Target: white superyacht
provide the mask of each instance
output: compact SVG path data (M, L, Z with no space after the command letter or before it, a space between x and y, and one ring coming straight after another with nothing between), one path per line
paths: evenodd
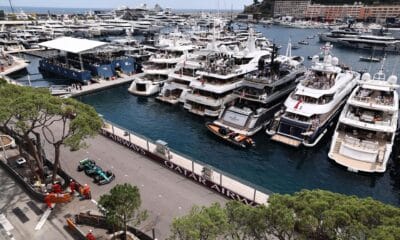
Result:
M296 147L303 145L307 147L313 147L319 142L326 133L329 127L333 125L334 118L338 115L348 96L355 86L360 76L359 73L345 69L339 66L339 61L336 57L332 57L330 53L331 46L328 42L324 48L324 58L323 62L319 62L319 56L313 56L313 64L307 73L300 81L295 91L291 93L284 104L285 109L275 116L275 119L267 130L267 134L272 135L271 139L282 143Z
M297 79L305 74L305 70L303 63L304 59L300 57L291 57L291 46L289 42L286 56L277 56L277 48L273 46L273 51L270 59L261 59L259 63L258 70L247 75L244 80L242 87L233 92L237 97L233 104L225 106L218 119L213 123L217 125L246 136L252 136L263 128L280 108L283 102L290 92L294 90L297 84Z
M185 56L196 48L192 45L178 45L164 48L162 53L155 54L142 66L143 73L138 75L134 80L130 86L128 91L135 95L144 96L149 96L154 95L160 92L162 86L168 79L168 75L173 72L177 64L187 57Z
M388 161L391 154L398 122L399 101L398 94L396 90L399 86L397 83L397 77L393 75L386 79L382 69L371 78L370 74L365 73L358 85L349 98L346 105L341 113L337 127L332 139L330 150L328 155L330 159L345 167L350 171L357 172L380 173L385 172Z
M169 74L167 82L163 86L159 94L156 98L161 101L174 105L180 103L185 103L186 99L186 95L190 89L189 87L190 83L198 78L197 71L201 70L206 59L213 53L213 51L204 49L205 50L200 50L188 55L188 56L179 63L177 65L173 72Z
M190 83L191 90L186 95L186 100L184 106L188 111L197 115L213 117L218 117L224 105L234 100L237 97L231 93L242 85L244 76L249 73L257 70L259 60L263 57L269 56L271 52L255 48L255 40L252 35L249 39L246 49L236 52L229 52L225 46L221 46L220 52L208 58L202 71L197 71L197 73L200 77Z

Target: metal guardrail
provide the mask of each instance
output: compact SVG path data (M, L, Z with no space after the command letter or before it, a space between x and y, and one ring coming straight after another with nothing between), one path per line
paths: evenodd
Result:
M173 150L168 149L168 154L161 154L156 151L157 146L155 142L145 137L117 125L109 121L104 120L105 125L101 132L103 135L128 148L157 162L165 167L178 173L194 181L211 189L228 198L240 201L251 205L266 204L269 196L272 192L261 188L229 174L208 165L200 161L194 160L186 155Z

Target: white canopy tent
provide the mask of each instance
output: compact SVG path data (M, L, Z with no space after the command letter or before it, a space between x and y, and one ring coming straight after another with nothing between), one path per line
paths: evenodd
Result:
M56 39L40 43L39 46L41 46L47 48L54 49L71 53L78 54L81 68L82 71L84 69L81 54L99 47L101 47L107 44L103 42L85 39L74 38L70 37L61 37Z
M39 46L63 51L78 54L83 53L90 50L106 45L107 43L92 40L75 38L69 37L61 37L56 39L40 43Z

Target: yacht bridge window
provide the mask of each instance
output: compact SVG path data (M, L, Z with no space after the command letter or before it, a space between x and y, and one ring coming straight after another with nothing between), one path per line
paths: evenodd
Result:
M159 63L147 62L149 63L145 63L144 62L143 67L151 69L161 70L163 69L174 68L176 64L177 63Z
M194 77L196 76L195 71L196 73L196 69L185 68L183 67L178 70L174 72L176 73L174 74L177 74L185 76Z
M201 96L214 99L215 100L221 99L220 98L225 96L230 93L219 94L212 92L202 90L198 89L193 89L192 94Z
M242 79L238 77L223 79L210 77L208 76L202 76L200 79L201 82L210 84L214 85L218 85L231 84L242 80Z
M289 112L285 112L285 117L293 120L304 122L309 122L310 120L310 118L305 116Z
M315 98L298 94L292 93L291 95L292 99L306 103L313 104L320 104L318 105L326 104L330 103L334 98L334 95L332 94L328 94L324 95L319 98Z

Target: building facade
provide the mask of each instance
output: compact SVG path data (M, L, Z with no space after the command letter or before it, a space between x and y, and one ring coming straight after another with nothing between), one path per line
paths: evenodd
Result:
M370 18L377 19L396 18L400 17L400 4L396 5L388 5L372 6L368 6L364 7L364 8L360 14L360 18L362 19L366 19Z
M284 16L291 16L297 18L304 18L308 5L309 7L310 1L308 0L276 0L274 4L274 12L273 16L275 17Z
M323 19L327 21L331 21L340 20L347 18L351 18L359 20L378 19L395 18L400 16L400 5L380 5L366 6L361 4L347 5L329 5L313 4L309 4L306 9L304 14L304 18L311 19Z

